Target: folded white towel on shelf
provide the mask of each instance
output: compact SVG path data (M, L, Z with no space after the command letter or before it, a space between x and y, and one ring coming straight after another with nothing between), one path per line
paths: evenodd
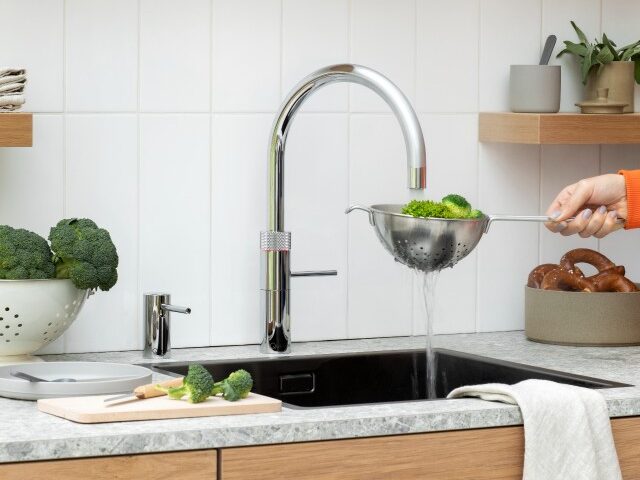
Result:
M17 75L25 75L26 73L26 69L22 68L21 68L0 67L0 77L12 76Z
M452 391L447 398L472 397L518 405L522 413L525 437L525 452L523 480L622 480L606 403L603 396L598 391L542 380L527 380L514 385L490 384L462 387Z
M7 84L18 83L25 84L26 82L26 77L25 73L20 75L14 75L0 76L0 85Z
M0 84L0 95L6 95L11 93L13 94L18 93L22 93L24 90L25 83L23 82L21 83L12 83Z
M11 111L19 109L25 102L25 97L22 95L7 95L3 96L0 96L0 111Z

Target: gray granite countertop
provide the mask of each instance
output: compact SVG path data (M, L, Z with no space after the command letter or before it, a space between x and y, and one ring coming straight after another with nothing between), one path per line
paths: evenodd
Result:
M282 413L83 425L38 412L34 402L0 399L0 462L6 462L212 448L320 440L500 426L521 424L521 417L517 407L471 399L425 401L315 409L283 409ZM640 347L595 348L550 346L527 341L522 331L478 334L446 335L436 337L434 346L640 386ZM294 356L352 352L423 348L424 339L420 337L318 342L294 344ZM172 361L202 361L214 359L254 358L259 356L256 346L174 349ZM601 390L608 403L611 417L640 415L640 387L627 387ZM79 360L142 363L141 351L47 356L46 360Z

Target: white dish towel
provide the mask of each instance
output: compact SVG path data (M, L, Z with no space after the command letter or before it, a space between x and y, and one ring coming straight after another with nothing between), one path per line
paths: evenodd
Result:
M525 451L523 480L622 480L606 403L602 395L598 391L542 380L527 380L514 385L492 384L459 387L449 394L447 398L472 397L518 405L522 413L525 437Z

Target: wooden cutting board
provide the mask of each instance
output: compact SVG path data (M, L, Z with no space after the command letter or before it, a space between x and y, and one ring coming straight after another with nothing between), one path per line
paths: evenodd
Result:
M170 399L166 396L151 398L106 406L103 400L110 396L93 396L44 399L38 400L37 404L40 411L80 423L99 423L129 421L196 417L277 412L281 411L281 401L250 392L247 398L234 402L230 402L218 397L211 397L204 402L196 404L192 404L186 401Z

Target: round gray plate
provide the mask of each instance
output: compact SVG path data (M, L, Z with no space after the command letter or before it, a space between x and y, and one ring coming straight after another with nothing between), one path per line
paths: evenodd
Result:
M36 400L42 398L49 398L94 395L105 395L130 392L138 386L151 383L151 371L143 367L126 364L91 362L44 362L34 363L14 364L0 367L0 396L11 398L29 400ZM77 382L32 382L14 377L10 373L19 371L48 380L63 378L73 378Z

